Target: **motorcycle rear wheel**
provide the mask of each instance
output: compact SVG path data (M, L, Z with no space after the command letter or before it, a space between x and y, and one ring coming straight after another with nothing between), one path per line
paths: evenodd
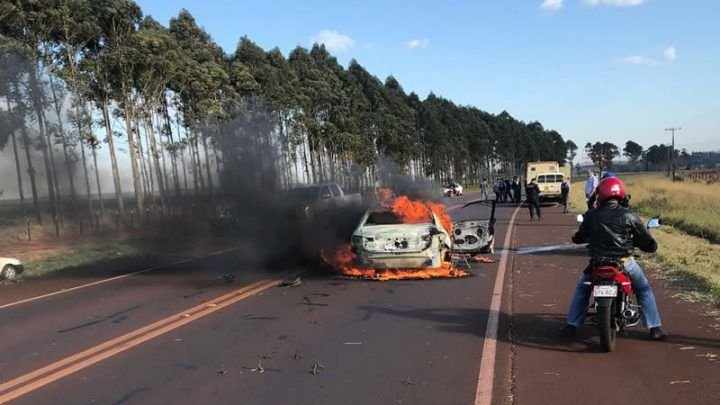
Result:
M611 352L615 349L616 333L616 329L613 324L614 302L613 305L607 306L601 306L597 307L598 332L600 339L600 344L604 352Z

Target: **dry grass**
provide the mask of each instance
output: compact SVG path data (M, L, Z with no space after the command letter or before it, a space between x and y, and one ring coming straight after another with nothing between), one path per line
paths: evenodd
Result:
M688 224L693 224L700 229L712 228L716 232L720 231L720 215L716 214L720 206L720 193L715 185L700 183L671 182L660 174L621 176L632 198L631 206L646 217L660 214L666 225L652 232L659 245L659 249L656 255L648 255L641 261L655 269L667 279L679 282L682 287L688 291L687 295L702 296L704 301L711 301L716 305L720 303L720 245L687 233ZM581 183L577 183L571 190L571 206L578 212L584 212L586 207ZM682 225L667 225L669 222Z
M673 182L662 174L628 175L623 180L632 197L631 204L637 211L646 216L660 216L667 223L692 235L707 239L715 243L720 243L720 185L701 182L686 181Z

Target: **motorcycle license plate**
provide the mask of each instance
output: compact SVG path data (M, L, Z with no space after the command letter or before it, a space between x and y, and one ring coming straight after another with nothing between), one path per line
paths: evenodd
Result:
M593 293L595 297L617 297L617 286L613 285L595 285Z

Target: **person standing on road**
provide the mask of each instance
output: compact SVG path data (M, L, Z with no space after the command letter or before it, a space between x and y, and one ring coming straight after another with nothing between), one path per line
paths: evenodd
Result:
M536 182L536 178L532 178L529 184L526 185L526 200L528 204L529 212L530 216L530 220L533 221L536 213L538 218L538 220L542 220L539 197L540 190Z
M668 335L661 329L661 320L653 292L642 269L634 259L633 254L635 246L645 252L653 253L657 251L657 244L636 213L619 204L626 196L623 183L618 179L613 177L602 180L597 187L598 208L590 210L586 213L578 231L571 237L575 244L587 243L590 251L590 264L580 277L569 309L566 326L562 329L563 335L574 336L579 325L583 325L592 289L584 283L590 281L590 277L587 273L597 258L609 258L623 262L632 283L632 288L638 299L641 317L646 328L650 329L650 340L662 340Z
M499 199L500 202L505 202L506 200L506 195L507 191L505 187L505 183L504 178L500 178L498 181L498 186L500 198Z
M568 203L570 188L570 183L568 178L567 177L563 177L563 181L561 185L561 203L563 207L563 213L568 213Z
M497 179L495 179L493 183L493 191L495 195L495 200L496 202L500 202L500 197L499 180Z
M513 179L512 187L514 196L514 201L516 204L520 204L521 200L521 187L520 182L518 176L514 176Z
M593 170L588 170L588 177L586 181L585 188L585 193L588 210L592 209L595 201L591 201L591 197L595 190L598 185L598 178L594 174Z
M515 201L515 195L513 192L512 184L509 179L505 179L505 190L507 190L507 199L511 202Z
M480 185L480 197L483 201L488 199L488 182L486 178L483 178L483 179Z

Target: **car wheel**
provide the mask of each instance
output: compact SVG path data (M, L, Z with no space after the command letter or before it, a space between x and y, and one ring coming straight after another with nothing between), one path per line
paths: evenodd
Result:
M0 279L11 280L11 281L16 279L18 274L17 269L12 265L9 264L5 265L0 273Z

